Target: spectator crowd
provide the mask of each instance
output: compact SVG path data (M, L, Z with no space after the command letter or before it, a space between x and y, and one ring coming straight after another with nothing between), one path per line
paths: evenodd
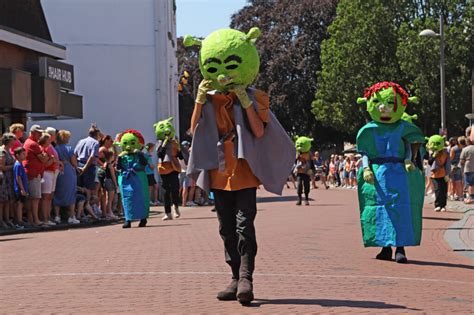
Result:
M71 133L66 130L57 130L52 127L43 129L38 125L32 125L27 135L23 124L14 124L9 127L9 132L3 134L0 139L0 229L19 229L38 227L49 227L61 224L69 224L74 225L86 222L105 220L110 221L119 219L123 214L119 189L117 180L116 163L120 150L111 135L105 135L93 124L88 132L88 136L81 140L74 146L70 144ZM212 200L185 174L190 143L184 140L180 147L185 157L182 161L182 172L180 176L180 202L184 208L212 204ZM161 180L153 159L155 143L147 143L143 149L148 161L147 172L151 205L156 206L162 204Z
M88 132L88 136L81 140L73 147L69 142L72 134L66 130L57 130L52 127L43 129L38 125L32 125L26 136L23 124L13 124L0 140L0 229L23 229L27 227L49 227L63 223L74 225L83 222L102 220L118 220L122 214L120 192L117 181L116 162L121 150L110 135L105 135L93 124ZM432 194L436 191L433 185L436 178L444 178L447 183L446 199L463 201L467 204L474 203L474 147L470 139L471 128L467 129L466 136L450 138L443 161L434 162L435 158L428 151L423 158L423 165L426 178L426 194ZM320 180L324 188L337 187L349 189L357 189L357 174L362 166L360 155L356 154L337 155L333 154L327 159L323 159L317 151L311 154L315 169L311 179L313 188L318 188L316 182ZM182 207L191 207L213 204L212 196L200 189L186 173L191 143L183 140L180 147L183 159L179 161L181 165L179 201ZM147 143L143 149L148 162L146 170L148 180L151 206L162 205L162 197L161 180L154 161L155 143ZM433 165L438 165L442 163L451 165L442 169L433 169ZM289 176L295 188L295 177ZM441 211L443 207L437 207L435 211Z

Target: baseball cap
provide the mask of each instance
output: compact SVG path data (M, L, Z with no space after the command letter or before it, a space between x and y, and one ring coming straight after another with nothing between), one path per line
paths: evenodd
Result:
M57 130L55 128L51 127L47 127L45 130L45 132L51 135L55 135Z
M42 129L41 129L40 125L35 125L37 124L33 125L30 128L30 132L36 132L43 133L46 132Z

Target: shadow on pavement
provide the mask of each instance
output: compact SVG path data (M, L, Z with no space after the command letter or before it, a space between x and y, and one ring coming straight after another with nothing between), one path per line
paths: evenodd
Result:
M154 228L169 227L184 226L188 226L192 224L164 224L162 225L148 225L144 228Z
M26 237L24 238L12 238L0 239L0 242L13 241L17 240L21 240L30 239L30 237Z
M213 219L217 219L217 217L215 216L211 217L200 217L190 218L186 217L188 218L184 218L182 217L178 219L180 220L200 220Z
M257 199L257 203L274 202L281 202L294 201L298 200L298 198L295 194L295 196L278 196L262 197L258 197ZM310 200L314 200L312 199L310 198Z
M460 268L465 269L474 270L474 265L455 264L442 262L419 261L418 261L409 259L409 264L427 266L445 267L454 268Z
M423 217L423 219L430 220L434 220L451 221L458 221L461 219L457 218L453 218L437 217Z
M279 305L319 305L323 307L348 307L359 308L382 309L395 309L418 310L420 309L407 308L406 306L393 304L388 304L384 302L374 301L365 301L343 300L317 299L258 299L249 306L258 307L262 305L268 304Z

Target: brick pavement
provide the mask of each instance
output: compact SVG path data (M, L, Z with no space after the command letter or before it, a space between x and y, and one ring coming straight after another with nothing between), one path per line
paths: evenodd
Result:
M312 191L312 206L295 207L294 190L286 190L282 199L260 192L259 212L257 216L257 235L259 243L255 281L256 300L252 307L242 307L236 302L218 302L214 295L228 283L231 275L223 261L223 246L218 236L215 214L207 208L188 208L183 211L183 218L169 222L163 222L157 217L151 219L147 228L123 230L118 225L42 233L4 236L0 238L0 313L11 314L40 313L53 313L218 314L239 314L354 313L470 313L473 309L474 261L453 252L443 239L444 230L463 215L455 212L437 213L425 208L422 247L406 249L412 264L404 265L372 259L379 249L364 249L362 245L355 190L320 190Z

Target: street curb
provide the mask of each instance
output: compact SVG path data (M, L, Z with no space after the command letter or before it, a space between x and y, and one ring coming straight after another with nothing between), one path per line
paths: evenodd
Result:
M462 255L469 258L474 259L474 249L464 242L460 237L460 233L462 230L471 228L473 227L466 227L466 224L471 216L474 216L474 210L470 209L465 211L462 219L453 223L444 233L444 238L449 245L453 251L457 252Z

